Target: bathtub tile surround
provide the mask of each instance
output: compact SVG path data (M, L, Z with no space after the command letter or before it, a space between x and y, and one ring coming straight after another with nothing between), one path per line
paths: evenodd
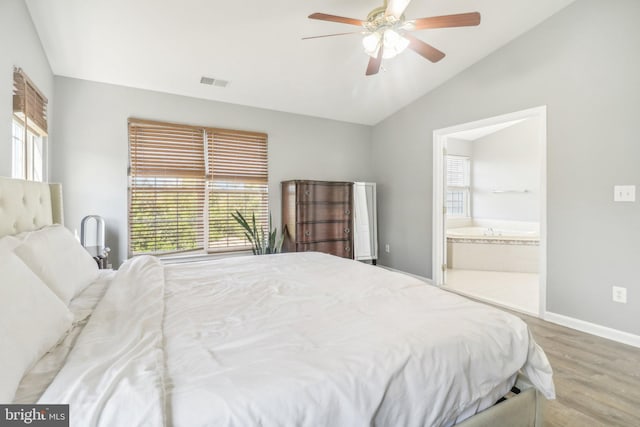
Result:
M472 222L473 226L478 227L490 228L503 230L507 230L507 234L512 233L512 232L517 235L520 232L524 232L525 234L534 233L539 237L540 229L540 223L536 221L504 220L473 218Z
M458 269L484 271L495 271L529 273L537 273L539 269L539 223L535 222L474 219L466 222L467 226L462 226L460 221L454 222L447 219L447 264L449 268Z
M539 238L516 237L514 238L511 237L503 238L502 235L494 236L490 234L478 235L471 233L469 234L454 235L450 234L448 236L448 242L467 243L490 244L515 245L520 245L539 246ZM479 229L485 233L495 232L497 231L487 231L487 229ZM465 230L470 230L474 231L478 229L474 228L464 229Z
M447 241L447 265L453 269L501 272L526 273L537 273L539 269L539 248L537 244L523 244L513 241L508 244L503 244L491 242L485 243L481 240L465 242L453 241Z

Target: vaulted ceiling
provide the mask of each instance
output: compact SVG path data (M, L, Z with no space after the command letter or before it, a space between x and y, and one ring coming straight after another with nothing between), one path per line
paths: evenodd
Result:
M479 27L425 30L413 34L445 52L447 57L433 65L410 50L383 62L384 71L374 76L364 76L368 58L362 49L362 36L358 34L302 41L301 37L352 31L358 28L342 24L308 20L307 16L315 11L361 19L383 2L372 0L232 0L26 0L54 73L58 75L295 113L371 125L376 123L423 95L568 5L574 0L413 0L406 10L407 19L439 15L479 11L483 18ZM200 84L201 75L231 81L226 88Z

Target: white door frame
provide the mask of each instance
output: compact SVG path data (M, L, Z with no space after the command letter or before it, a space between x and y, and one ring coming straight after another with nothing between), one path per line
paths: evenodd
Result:
M547 163L547 106L542 106L533 108L445 128L434 130L433 135L433 234L432 257L433 283L439 287L443 286L445 273L442 268L446 254L444 252L445 226L444 203L444 166L446 141L448 136L455 133L498 124L515 120L535 118L539 119L539 141L541 157L540 182L540 240L539 253L540 257L539 266L539 317L543 318L546 311L547 255L547 175L546 171Z

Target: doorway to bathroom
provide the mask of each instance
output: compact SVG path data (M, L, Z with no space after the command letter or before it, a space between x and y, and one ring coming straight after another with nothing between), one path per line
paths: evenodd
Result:
M536 316L544 317L546 296L546 106L525 110L434 131L434 198L433 253L434 283L444 289Z

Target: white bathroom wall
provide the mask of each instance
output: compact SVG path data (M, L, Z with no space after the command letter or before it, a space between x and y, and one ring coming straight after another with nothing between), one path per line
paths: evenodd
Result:
M472 141L464 140L451 137L447 139L447 145L446 143L447 154L452 155L456 155L463 156L472 157L473 151Z
M472 142L471 180L472 184L472 210L474 219L492 219L512 221L524 221L537 222L540 218L540 195L541 165L539 137L539 124L537 119L528 119ZM494 191L508 191L505 193L494 193Z

